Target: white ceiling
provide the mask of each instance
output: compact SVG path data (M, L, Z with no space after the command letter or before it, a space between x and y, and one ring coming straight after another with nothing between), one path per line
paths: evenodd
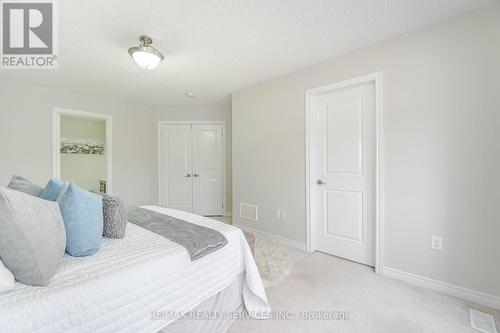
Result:
M18 70L0 71L0 77L42 84L47 86L147 105L229 105L231 92L255 83L300 69L343 53L484 5L495 2L495 0L141 0L59 0L59 70ZM166 54L166 60L155 71L147 72L139 68L128 55L127 49L138 43L137 39L143 33L153 37L154 45ZM183 96L186 91L194 91L196 98L190 99Z

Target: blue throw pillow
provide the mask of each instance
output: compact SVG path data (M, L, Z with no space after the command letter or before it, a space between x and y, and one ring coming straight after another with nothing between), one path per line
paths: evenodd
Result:
M57 201L58 197L65 192L69 185L69 182L65 181L63 181L54 178L54 179L49 180L45 188L42 192L40 196L40 198L47 200L53 201Z
M102 197L98 195L80 188L71 182L67 189L57 200L59 204L65 227L66 235L66 251L73 256L85 256L93 254L98 251L101 244L103 231L103 216Z

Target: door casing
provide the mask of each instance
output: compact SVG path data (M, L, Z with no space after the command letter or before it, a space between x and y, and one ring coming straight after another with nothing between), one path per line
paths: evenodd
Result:
M159 121L157 127L157 134L158 178L158 205L162 206L161 205L164 195L161 185L163 181L162 173L161 142L161 127L164 125L222 125L222 199L224 207L223 208L223 215L227 217L226 182L226 162L225 127L225 121Z
M364 83L371 82L375 83L375 213L375 271L382 274L383 262L383 157L383 109L382 96L383 72L376 72L370 74L307 90L305 93L306 145L306 248L309 253L313 253L316 249L313 218L315 215L314 208L311 199L314 183L312 172L315 170L315 162L310 158L311 144L311 112L310 99L313 96Z

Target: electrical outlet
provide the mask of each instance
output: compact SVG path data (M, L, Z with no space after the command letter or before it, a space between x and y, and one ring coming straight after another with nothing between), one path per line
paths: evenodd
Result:
M431 248L437 250L442 250L443 244L442 237L440 236L434 236L433 234L431 242Z
M276 209L275 213L276 217L276 218L281 219L281 211L280 209Z

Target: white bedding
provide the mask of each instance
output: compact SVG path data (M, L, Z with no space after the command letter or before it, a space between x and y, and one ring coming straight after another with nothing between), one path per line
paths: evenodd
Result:
M149 231L129 223L125 239L105 239L98 253L88 257L77 257L65 256L61 266L47 287L33 287L18 283L13 289L0 293L0 333L30 332L49 333L68 332L156 332L175 319L152 320L152 313L168 311L183 312L190 310L231 284L240 273L244 272L243 298L246 309L252 317L264 316L270 310L260 276L247 243L241 231L235 227L193 214L154 206L144 207L193 223L205 226L220 231L228 240L228 244L221 249L192 263L186 250L177 244Z

